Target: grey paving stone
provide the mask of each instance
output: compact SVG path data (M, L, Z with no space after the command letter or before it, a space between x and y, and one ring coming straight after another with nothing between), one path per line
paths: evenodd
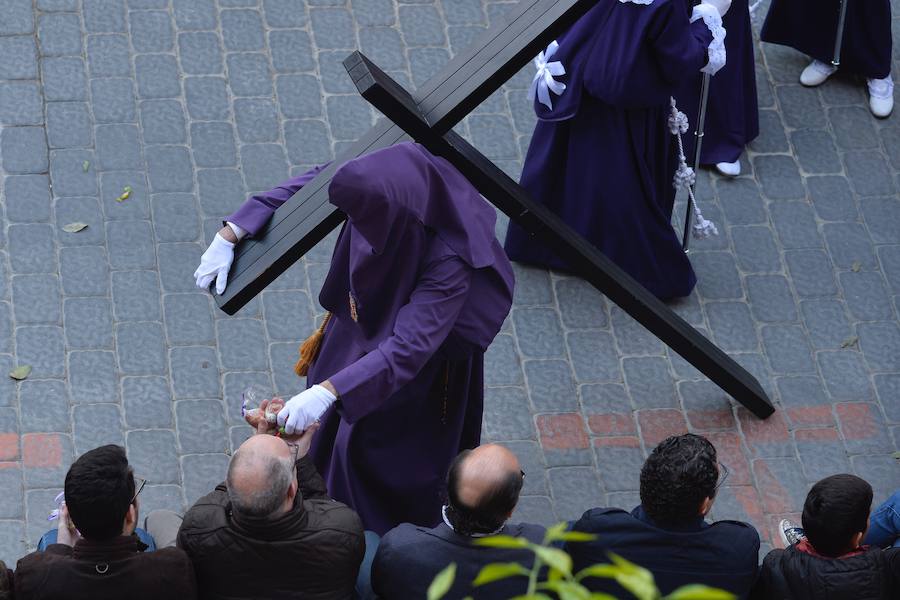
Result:
M54 495L62 490L65 475L73 459L72 441L69 435L63 434L54 434L37 433L23 435L23 451L25 463L29 467L24 470L26 488L47 487L54 487ZM47 512L57 507L51 504ZM46 519L46 515L42 515L42 519ZM29 453L34 455L29 459Z
M832 137L827 131L817 130L798 130L790 134L791 142L802 170L806 173L811 174L840 173L842 166Z
M585 281L575 278L555 280L556 295L562 321L566 327L575 328L591 328L595 327L604 328L608 326L608 319L605 299L599 291Z
M197 171L200 207L205 215L222 218L237 209L244 200L245 196L240 172L234 169L204 169Z
M74 407L73 412L73 436L76 454L81 454L89 450L108 444L123 445L125 440L119 406L115 404L87 404Z
M819 218L828 221L855 221L858 217L857 207L847 180L842 177L809 177L806 181L814 208Z
M293 164L312 164L326 162L332 159L332 152L328 129L323 121L306 119L288 121L284 122L285 135L288 157Z
M486 440L497 441L524 440L536 440L536 435L532 412L525 389L521 387L487 387L485 391L485 405L487 409L484 414L483 435Z
M4 20L0 25L0 35L29 34L34 31L34 19L32 9L32 2L25 0L9 0L4 7Z
M47 153L47 145L43 129L39 127L8 127L0 131L0 155L2 155L2 166L9 173L15 174L22 173L42 173L48 170Z
M612 329L615 336L617 345L622 354L661 355L665 352L662 342L621 309L613 305L610 309Z
M371 126L372 120L368 103L359 96L331 96L326 99L326 109L329 120L331 133L334 139L343 140L355 140L362 136Z
M826 115L815 92L799 85L791 85L789 86L777 86L776 93L782 115L787 126L796 129L818 129L826 127Z
M844 269L852 268L856 263L865 268L874 268L876 264L872 241L863 226L857 223L835 223L823 225L823 231L832 259L837 267Z
M308 20L304 7L297 6L296 3L289 0L263 0L263 6L266 23L270 28L303 27L307 24ZM388 10L393 10L390 2L387 3ZM356 13L356 3L354 3L354 13ZM384 5L378 8L384 9Z
M145 151L145 157L147 162L150 185L152 193L167 192L192 192L193 182L191 161L187 148L183 146L148 146Z
M110 124L97 126L95 130L95 144L101 168L108 171L115 170L142 169L143 165L141 158L139 135L137 127L131 124Z
M717 300L742 298L744 294L735 259L730 253L722 252L697 252L691 256L691 262L698 278L698 289L703 299L713 299Z
M44 97L47 101L66 101L83 100L87 98L87 86L84 61L81 57L66 57L54 58L48 57L41 60L42 86Z
M872 151L852 151L844 154L844 161L851 184L857 193L863 196L877 196L888 195L896 193L896 187L894 183L894 174L880 152Z
M171 485L157 485L147 484L141 493L141 499L140 504L141 510L141 514L146 515L155 510L169 510L183 515L187 507L183 497L181 486Z
M834 401L856 401L869 399L872 395L872 389L867 370L861 354L852 350L845 349L836 351L819 352L816 356L819 367L826 384L826 388Z
M880 273L863 271L859 272L850 271L839 274L839 278L850 314L860 320L887 320L895 318L890 299L884 284L883 278Z
M761 329L761 336L765 352L773 371L777 373L793 374L810 373L815 372L815 366L809 345L804 332L799 326L792 326L778 325L776 326L766 326Z
M64 303L66 336L69 348L111 348L113 343L112 326L112 311L109 300L105 298L67 298Z
M228 76L228 82L233 94L237 96L264 96L268 97L272 95L272 79L266 55L261 53L236 53L227 55L226 61Z
M0 302L0 352L7 353L12 353L13 328L12 321L12 311L9 302ZM0 389L0 391L7 392L5 390ZM9 391L11 396L13 391Z
M283 147L279 144L253 144L242 146L240 150L240 159L247 188L251 190L267 190L284 181L288 178L288 166Z
M750 143L749 147L753 152L760 153L768 153L787 152L790 150L787 138L778 111L774 110L759 110L759 136Z
M443 46L447 43L444 31L444 26L435 7L429 6L400 6L398 13L400 27L408 46Z
M142 98L162 98L177 97L181 95L181 89L175 56L151 54L153 55L139 55L134 58L135 72L139 93Z
M597 471L591 467L564 467L562 468L552 468L548 470L550 485L558 518L568 520L574 520L580 518L583 513L591 508L604 505L604 495L597 476Z
M555 310L544 308L518 308L513 310L512 318L516 328L520 351L526 358L552 358L562 356L565 350L565 345L558 315Z
M496 385L521 385L523 381L522 369L513 336L501 334L496 337L485 354L485 385L489 386Z
M95 120L99 123L120 123L137 121L132 80L123 78L105 78L103 79L91 79L91 85L92 109Z
M40 125L43 121L43 114L42 101L39 87L35 82L21 81L5 82L0 89L0 123L7 125Z
M16 537L13 547L21 548L24 553L27 544L29 549L35 548L40 538L53 526L53 522L48 522L48 516L51 511L58 507L55 501L57 494L63 490L63 483L61 478L58 482L54 481L48 484L55 487L48 489L31 489L25 491L25 495L27 510L27 519L24 532L21 528L22 522L15 523L8 521L4 523L17 527L7 527L7 531L16 530ZM25 554L18 554L10 558L11 562L7 561L7 564L16 564L17 559L22 558Z
M199 244L185 243L167 243L158 245L157 249L162 287L165 292L190 292L196 290L195 281L192 275L199 261L202 251Z
M314 8L309 10L310 25L317 47L322 49L355 48L356 40L354 25L350 11L342 8Z
M149 221L129 221L112 221L107 223L107 236L109 251L109 259L111 267L116 270L153 269L156 265L153 237Z
M294 372L293 368L298 358L298 351L300 343L296 341L274 343L269 345L269 358L273 377L275 381L274 392L288 399L306 387L306 377L298 377Z
M279 130L277 110L273 101L269 99L254 99L247 98L234 100L234 110L238 134L242 142L248 143L257 142L276 142L279 138Z
M129 11L131 42L136 52L167 52L172 50L175 38L170 16L166 11ZM184 55L182 47L182 57Z
M359 49L384 70L404 70L407 65L405 51L405 46L397 30L389 27L360 27L359 32Z
M186 102L189 114L194 120L217 120L229 118L230 111L225 79L218 77L189 77L184 80Z
M870 111L860 106L828 108L828 117L835 135L836 142L842 150L853 150L875 148L879 146L879 140Z
M806 202L778 202L770 205L770 211L780 242L784 248L815 248L822 247L823 243L816 224L813 208Z
M83 0L83 5L85 28L91 32L126 32L125 13L123 4L114 0ZM136 31L133 27L131 31Z
M667 361L661 357L627 357L622 359L622 364L628 389L634 404L638 408L673 408L677 406L677 401L673 379L667 366Z
M123 35L111 34L113 35L91 35L87 37L87 52L88 66L91 77L131 77L130 53L128 39Z
M342 50L340 51L321 51L318 55L318 67L320 75L320 81L326 93L345 93L352 94L357 92L342 63L343 59L346 58L346 51Z
M600 480L606 492L631 491L639 490L639 474L644 461L644 456L637 438L626 437L622 438L603 438L596 440L594 447Z
M855 456L851 458L851 462L857 475L872 483L874 494L873 505L877 505L891 496L900 485L900 479L897 474L896 461L890 454L882 454L873 456Z
M798 250L785 253L785 261L790 269L791 279L798 294L801 298L810 297L831 297L837 294L837 288L834 280L833 267L826 253L818 250Z
M756 331L756 327L747 304L743 302L717 302L705 304L705 307L711 329L717 345L727 351L756 351L759 346L759 342Z
M767 198L772 200L801 199L805 197L806 193L797 166L792 157L781 155L762 155L754 157L753 164L756 174L762 185L763 192Z
M839 349L842 343L850 337L852 333L844 305L836 299L817 299L800 302L801 310L804 322L810 334L810 341L815 349Z
M748 297L751 311L756 319L763 322L775 322L794 321L798 318L796 308L786 277L779 275L752 275L745 279L748 291Z
M233 130L231 124L224 122L204 122L191 124L191 147L195 163L200 167L226 167L235 165L237 158Z
M219 380L218 362L213 348L204 346L174 347L169 351L169 359L172 376L172 384L175 395L177 399L198 398L215 398L221 395Z
M151 199L155 239L162 242L195 241L200 235L200 226L196 202L192 194L155 194Z
M167 379L162 377L123 377L121 387L125 422L130 429L159 428L171 428L174 424L171 406L172 401Z
M305 71L309 72L316 70L316 60L312 47L309 33L303 30L270 31L268 38L268 43L273 66L276 72L281 73L298 72ZM323 71L323 80L325 76Z
M859 202L869 233L875 244L900 243L900 229L897 225L900 221L900 203L895 196L889 197L864 198Z
M873 454L890 447L890 434L884 423L883 415L877 405L863 402L841 403L835 406L835 412L839 420L841 433L847 450L851 455L866 454Z
M223 367L227 369L267 369L265 334L261 322L253 319L229 319L216 322L220 356Z
M69 398L64 382L57 380L27 380L19 384L19 391L20 430L24 433L41 432L63 432L69 430Z
M33 38L29 36L17 36L13 37L0 37L0 54L6 58L0 66L0 79L33 79L37 77L38 71L37 55Z
M93 165L95 164L93 151L73 149L71 150L54 150L50 152L50 172L54 195L59 197L70 196L95 196L97 192L97 181ZM84 162L88 162L88 171L84 170Z
M174 11L176 26L179 30L215 29L217 25L216 10L214 5L204 0L172 0L172 7Z
M896 422L900 421L900 402L895 401L900 395L900 374L893 373L875 375L873 378L879 399L888 421L892 422Z
M857 333L859 337L859 344L868 365L874 371L900 372L900 328L895 321L886 321L871 323L861 323L857 325Z
M57 269L53 230L51 226L46 224L16 224L8 226L8 232L10 263L14 273L54 273Z
M563 360L529 360L524 363L528 393L536 412L560 412L577 411L579 407L576 388L569 363Z
M59 278L55 275L49 274L35 274L31 275L19 275L12 278L12 299L15 310L15 319L18 324L47 324L56 325L60 324L61 319Z
M263 50L265 46L265 39L261 16L257 10L223 10L220 14L221 27L225 50L231 52Z
M119 402L118 378L116 370L115 356L114 352L100 351L73 351L68 353L68 379L70 386L72 403L90 403Z
M514 293L514 304L518 306L537 305L548 305L554 303L553 286L549 272L544 269L530 267L516 263L512 263L517 284Z
M282 114L289 119L310 117L317 118L322 116L323 99L318 79L314 75L300 74L290 74L288 75L278 75L276 81L277 95ZM241 126L239 122L239 131Z
M257 386L268 390L272 390L272 381L269 373L265 372L227 372L224 377L224 395L227 417L230 423L247 426L241 415L242 394L249 386Z
M81 39L81 24L77 14L43 14L38 19L38 37L40 44L40 51L43 56L76 55L80 54L82 46Z
M125 271L112 273L112 294L115 317L117 321L161 320L160 302L160 287L157 273L153 271Z
M21 175L7 177L4 182L6 213L7 220L11 222L45 222L50 220L50 207L49 180L47 175Z
M91 146L93 141L92 130L92 122L86 103L56 102L47 104L47 135L50 147L55 148L84 147Z
M579 383L591 382L622 381L622 373L613 336L607 332L601 331L577 331L567 335L566 341L572 363Z
M900 291L900 246L882 246L878 248L878 256L880 260L882 271L885 275L891 290L895 292Z
M865 94L863 86L860 86L858 82L848 77L842 77L840 73L837 77L832 77L827 86L821 86L818 90L824 102L828 106L837 106L855 104L860 104L865 102Z
M434 75L438 73L449 61L450 55L448 51L442 48L413 48L408 51L411 73L413 82L416 87L421 87Z
M177 429L179 442L182 453L225 452L230 450L222 400L189 400L176 402L175 407L178 425Z
M25 518L23 476L21 467L17 463L5 466L0 472L0 493L3 501L0 505L0 518L4 519L13 519L21 522ZM15 560L21 557L10 557L14 560L8 564L15 564Z
M16 395L17 383L9 377L0 378L0 406L14 406L16 401ZM13 356L2 354L0 357L0 367L5 373L9 373L14 367L20 366L24 363L17 361L13 361Z
M252 430L245 424L241 425L229 427L229 435L231 447L231 452L232 454L248 439L252 436Z
M743 272L775 272L781 269L780 257L770 228L762 226L749 226L747 227L734 227L730 231L734 245L739 267Z
M184 112L180 103L175 100L149 100L141 103L140 112L143 138L145 143L184 144L186 140Z
M184 73L192 75L220 74L223 69L222 47L216 32L178 32L178 46L181 68Z
M137 476L157 484L181 484L180 470L178 461L175 434L172 430L139 430L126 432L126 445L129 462Z
M211 492L217 485L223 481L228 467L229 457L223 453L217 454L200 454L184 456L181 461L181 465L183 472L183 484L184 494L189 504L193 503L201 497Z
M104 296L109 294L109 272L107 252L102 246L91 246L83 247L64 248L60 250L60 275L64 293L69 296Z
M165 340L161 325L154 322L117 323L115 334L116 338L116 349L119 360L120 370L125 374L162 374L166 373Z
M721 208L729 224L734 225L743 225L766 224L768 219L758 186L753 179L743 178L722 178L716 180L715 184Z
M316 326L313 321L312 305L308 296L305 292L293 291L267 291L263 297L263 312L269 339L275 341L290 341L302 339L312 333Z

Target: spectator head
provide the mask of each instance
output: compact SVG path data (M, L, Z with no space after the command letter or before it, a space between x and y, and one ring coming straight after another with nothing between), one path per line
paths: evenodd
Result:
M242 516L261 518L278 516L290 510L293 505L298 489L295 466L288 446L282 439L269 435L254 435L242 444L232 457L227 473L226 481L228 494L234 512Z
M524 473L516 456L503 446L488 443L473 450L466 450L459 454L451 465L448 474L448 501L446 516L455 531L463 535L484 534L493 533L500 529L510 517L517 504L524 480Z
M70 467L65 478L64 495L67 508L73 523L86 540L106 540L122 535L129 535L133 533L138 517L138 502L134 476L123 447L115 445L105 445L84 453Z
M705 516L709 511L716 493L719 470L715 448L705 437L691 434L670 437L659 444L651 453L642 468L640 476L640 495L642 508L652 520L662 526L675 526Z
M831 557L836 557L853 550L859 546L868 528L868 523L873 497L873 488L864 480L851 474L839 474L822 479L812 487L805 500L802 516L802 523L808 540L819 554Z

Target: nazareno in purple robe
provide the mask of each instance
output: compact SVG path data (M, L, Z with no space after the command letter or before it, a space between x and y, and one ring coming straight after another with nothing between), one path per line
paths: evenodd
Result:
M431 527L439 523L447 469L457 453L480 443L483 402L483 356L511 308L514 281L513 270L494 235L496 212L458 171L417 144L403 143L348 162L334 174L329 190L330 201L348 215L318 300L332 314L319 353L306 378L309 385L329 380L338 392L338 402L323 418L311 452L332 496L358 511L366 528L382 534L404 521ZM314 176L318 169L287 182L269 193L251 198L228 220L255 234L275 209Z
M773 0L761 33L762 41L789 46L829 65L833 60L840 10L840 0ZM892 49L891 11L890 0L848 0L841 55L841 70L875 79L887 77L891 72Z
M667 126L671 96L705 65L712 35L702 19L690 24L683 0L655 0L649 5L602 0L559 39L559 48L550 60L562 62L567 74L556 79L568 85L562 95L552 95L552 111L535 99L537 123L525 161L520 183L537 202L543 203L656 296L664 299L689 295L697 279L670 223L675 196L672 179L677 167L677 145ZM566 270L567 264L514 223L510 223L504 247L512 260Z
M710 79L709 93L703 143L701 150L701 164L710 165L722 162L737 162L746 146L759 135L759 117L755 70L754 44L748 4L748 0L734 0L730 9L723 18L723 24L727 32L725 43L727 54L727 64ZM685 151L689 164L693 162L696 124L700 99L699 95L702 75L698 74L687 78L676 98L679 108L688 115L690 126L689 132L683 136ZM688 8L696 3L688 0Z

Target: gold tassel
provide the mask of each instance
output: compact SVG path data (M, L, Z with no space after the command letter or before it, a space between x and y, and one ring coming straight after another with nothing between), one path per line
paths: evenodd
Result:
M333 313L327 312L320 327L302 343L299 349L299 359L295 365L294 370L297 375L302 377L307 375L310 366L317 356L324 336L324 331Z

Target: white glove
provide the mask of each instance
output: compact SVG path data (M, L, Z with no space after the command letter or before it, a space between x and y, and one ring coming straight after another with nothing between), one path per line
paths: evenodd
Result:
M216 279L216 292L221 295L225 290L229 271L234 258L234 244L224 239L218 232L212 242L202 256L200 264L194 274L197 286L202 289L208 289L212 281Z
M708 4L715 8L719 12L720 17L724 17L730 8L733 0L703 0L702 4L703 3Z
M325 388L320 385L315 385L310 388L291 398L280 411L277 416L278 425L284 427L285 434L290 435L302 433L314 423L320 419L336 400L335 396Z

